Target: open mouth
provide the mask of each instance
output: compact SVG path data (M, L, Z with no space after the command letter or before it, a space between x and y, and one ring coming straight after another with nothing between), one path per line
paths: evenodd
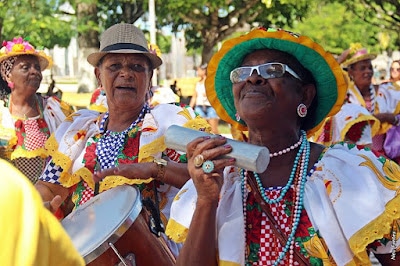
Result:
M137 91L136 90L136 88L135 87L123 86L117 86L116 89L121 90Z

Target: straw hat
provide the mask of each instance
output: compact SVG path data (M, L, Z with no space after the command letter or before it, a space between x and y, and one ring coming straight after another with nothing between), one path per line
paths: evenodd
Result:
M300 36L294 33L279 29L272 29L258 28L245 35L231 39L223 43L221 49L213 56L208 65L206 83L206 90L208 99L221 118L236 128L243 131L247 131L247 127L243 120L236 121L236 111L230 78L230 72L234 69L240 66L245 56L254 51L262 49L275 49L292 55L312 74L316 84L316 90L315 115L312 121L308 121L309 128L304 128L309 135L313 134L322 124L326 117L336 114L340 109L344 101L346 95L347 85L343 75L342 69L333 56L319 45L306 36Z
M121 23L112 26L102 33L100 43L100 47L99 52L91 53L87 58L87 60L91 65L96 67L98 63L102 57L109 53L123 53L142 54L149 58L152 64L152 69L159 67L162 63L161 58L154 54L149 51L148 47L148 43L142 31L136 27L132 24Z
M24 41L22 37L18 37L13 39L12 41L4 41L2 46L0 50L0 63L9 58L22 55L33 55L37 57L40 65L41 71L51 67L52 61L50 57L40 50L36 50L28 41Z
M370 54L366 48L361 47L361 48L358 49L353 51L350 51L350 58L344 62L342 64L343 67L346 68L351 65L358 62L365 60L372 60L376 58L376 55L374 54Z

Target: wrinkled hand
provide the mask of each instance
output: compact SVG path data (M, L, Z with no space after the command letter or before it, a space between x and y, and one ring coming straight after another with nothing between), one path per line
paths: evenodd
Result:
M63 201L61 196L60 195L56 195L51 201L48 201L44 202L44 206L51 212L54 214L60 207Z
M234 165L236 159L222 158L220 157L232 151L232 147L226 143L226 138L222 136L216 137L198 137L187 145L188 169L191 177L196 188L198 196L198 199L214 202L218 201L220 192L223 182L223 171L226 166ZM194 161L196 156L201 154L205 161L210 160L214 165L214 170L210 173L205 173L202 167L196 167Z
M105 177L113 175L118 175L123 176L130 179L147 179L153 176L154 175L153 170L155 167L151 161L150 163L140 163L126 164L122 164L117 167L101 170L103 171L96 172L93 174L93 178L94 182L98 182L105 178Z

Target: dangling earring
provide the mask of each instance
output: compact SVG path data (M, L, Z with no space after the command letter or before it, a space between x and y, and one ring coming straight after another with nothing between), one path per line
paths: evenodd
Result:
M14 88L14 82L9 82L7 83L9 88L12 89Z
M240 117L238 113L235 114L236 121L238 121L239 122L241 118Z
M304 117L307 115L307 106L305 104L301 103L300 103L297 108L297 112L298 116L303 118Z

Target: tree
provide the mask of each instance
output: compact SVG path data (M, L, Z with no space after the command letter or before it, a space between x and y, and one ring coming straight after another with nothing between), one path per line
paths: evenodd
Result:
M161 0L156 2L156 11L159 27L169 25L174 32L184 30L187 42L187 48L202 48L202 63L208 62L215 51L217 44L239 31L247 30L251 27L259 25L281 27L289 25L305 16L308 10L308 5L306 0L299 1L293 0L281 0L277 1L267 0L262 1L258 0L216 0L212 1L204 0L177 0L173 1L165 0Z
M342 3L348 8L351 12L360 19L365 21L377 27L382 31L389 31L391 32L390 36L395 36L392 38L393 42L392 46L389 43L389 49L397 48L400 47L400 36L399 32L400 24L400 1L396 0L355 0L351 1L347 0Z
M344 4L335 2L337 3L318 3L313 9L313 14L305 18L301 21L295 22L291 30L308 36L321 45L327 50L335 54L339 54L346 49L349 48L351 43L361 43L364 47L368 47L371 52L380 53L387 47L382 47L380 39L383 34L388 34L388 30L383 30L381 28L366 22L353 14Z
M53 0L42 1L28 0L2 0L0 3L0 41L13 39L12 38L21 36L30 42L35 46L39 48L48 48L50 49L57 45L61 47L66 47L70 44L71 37L75 35L75 31L73 27L70 26L74 24L74 18L70 17L66 18L64 14L59 9L59 1Z

